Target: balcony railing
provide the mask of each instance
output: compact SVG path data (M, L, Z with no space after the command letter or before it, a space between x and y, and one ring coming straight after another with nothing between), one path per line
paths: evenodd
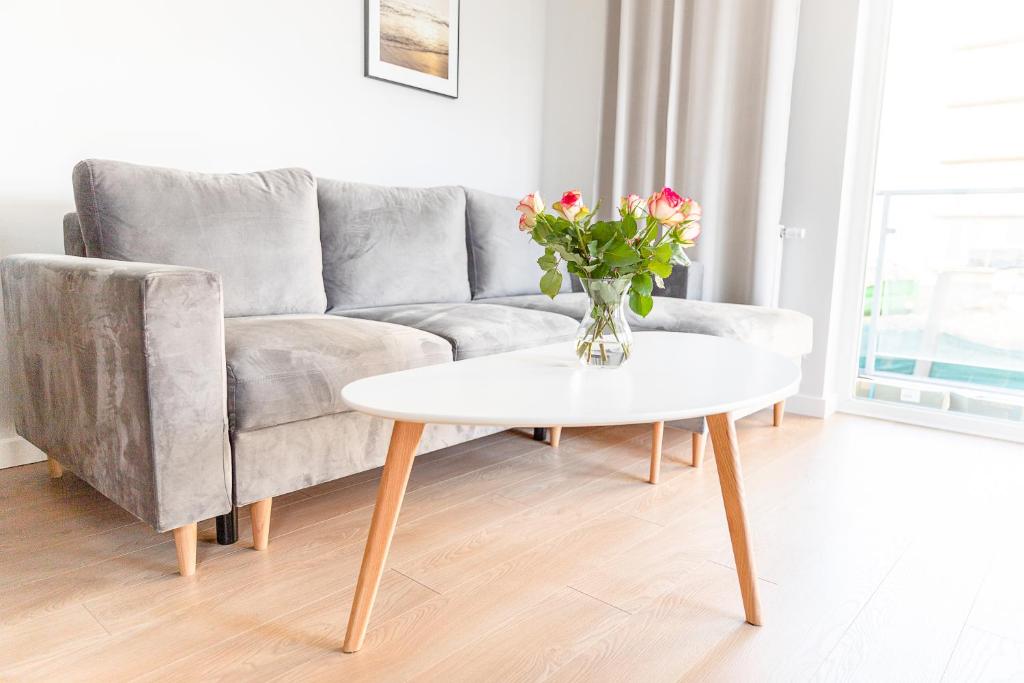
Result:
M957 409L952 398L967 396L972 400L1016 406L1006 416L1020 415L1024 404L1024 188L971 189L891 190L876 192L861 342L859 393L876 394L878 383L899 387L902 398L917 403L915 391L933 392L945 409Z

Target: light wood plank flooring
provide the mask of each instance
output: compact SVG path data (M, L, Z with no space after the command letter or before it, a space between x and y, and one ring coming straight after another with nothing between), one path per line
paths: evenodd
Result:
M237 546L216 546L211 522L201 524L197 575L178 577L171 534L157 535L73 476L51 481L44 463L0 471L0 680L101 680L587 681L1024 680L1024 448L1018 445L847 416L822 421L792 416L777 430L767 410L737 425L766 622L761 629L745 624L711 449L702 469L689 468L690 434L666 428L660 484L648 485L650 427L565 430L558 450L511 431L423 457L417 461L364 648L353 656L340 650L380 470L274 499L269 550L252 551L246 513Z

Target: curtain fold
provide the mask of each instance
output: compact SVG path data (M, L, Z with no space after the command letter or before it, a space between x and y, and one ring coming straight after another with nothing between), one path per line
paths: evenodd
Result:
M705 265L704 299L774 306L777 300L781 243L778 232L800 0L610 0L596 190L609 207L616 205L618 197L629 192L647 193L668 185L699 200L704 210L703 232L691 256Z

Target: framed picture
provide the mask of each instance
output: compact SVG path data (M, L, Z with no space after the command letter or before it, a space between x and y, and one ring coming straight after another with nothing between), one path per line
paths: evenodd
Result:
M458 97L459 47L459 0L366 0L365 76L433 92L454 98Z

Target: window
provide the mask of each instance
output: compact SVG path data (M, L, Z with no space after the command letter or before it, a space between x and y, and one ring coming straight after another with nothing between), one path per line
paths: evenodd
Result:
M958 1L893 0L875 166L868 253L864 281L855 397L863 400L1024 423L1024 3L1006 0Z

